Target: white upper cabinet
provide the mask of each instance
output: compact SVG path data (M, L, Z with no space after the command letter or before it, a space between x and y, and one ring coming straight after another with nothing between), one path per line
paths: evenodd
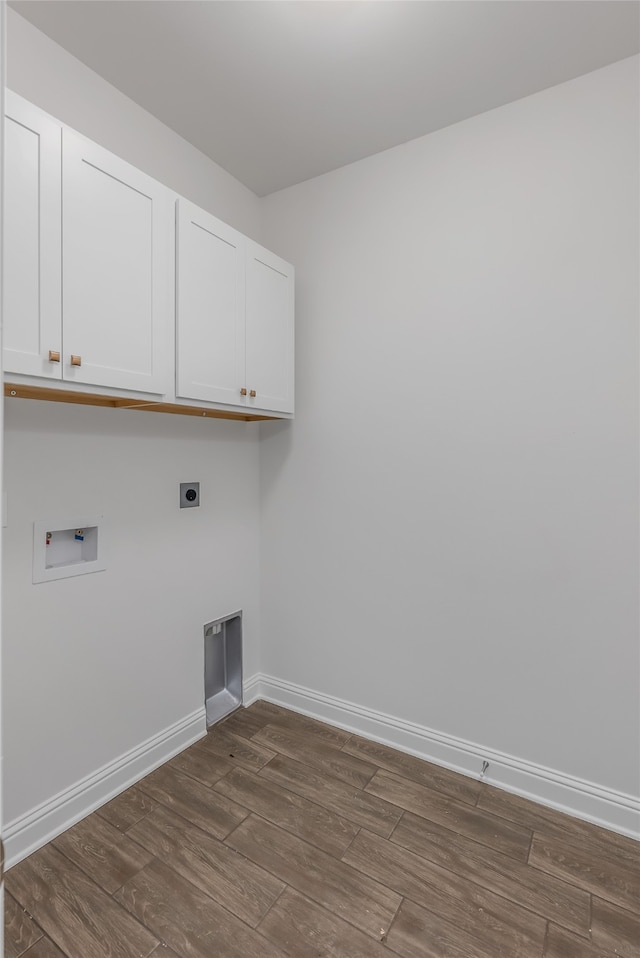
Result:
M4 369L14 373L57 379L62 377L60 191L61 161L61 129L59 124L23 99L6 90L5 99L4 211L3 334Z
M291 265L253 242L206 212L180 198L177 210L177 397L185 399L215 402L268 412L293 413L294 274Z
M245 386L245 238L230 227L181 198L177 203L177 272L176 321L177 376L176 395L182 398L228 404L245 404L241 391Z
M3 273L3 363L5 372L51 380L162 394L170 388L169 349L172 315L172 193L145 174L68 129L20 97L7 91L5 117L5 156Z
M246 378L248 390L247 404L268 411L293 413L294 393L294 270L291 265L252 241L246 240Z
M63 134L62 186L63 338L63 377L68 380L87 384L164 394L168 386L167 344L170 326L171 290L170 286L172 214L171 194L165 187L106 150L65 128Z
M86 401L91 390L105 396L109 390L136 402L156 405L205 403L232 417L292 416L294 391L294 267L201 209L171 191L138 169L67 127L15 94L7 91L5 126L3 361L5 373L16 376L13 384L43 393L43 387L57 387ZM175 328L175 390L173 385Z

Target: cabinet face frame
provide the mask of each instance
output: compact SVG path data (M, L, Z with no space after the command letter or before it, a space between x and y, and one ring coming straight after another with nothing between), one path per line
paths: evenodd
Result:
M176 205L176 398L220 403L242 407L246 405L245 354L245 237L231 227L186 200L178 199Z
M64 127L62 145L63 378L70 382L162 394L168 392L167 359L171 313L171 191L112 153Z
M255 242L248 240L246 266L246 372L250 406L268 411L293 414L294 410L294 269L290 264Z
M61 125L45 113L11 91L5 91L4 209L3 214L4 241L3 246L3 367L8 372L58 380L62 379L61 272Z

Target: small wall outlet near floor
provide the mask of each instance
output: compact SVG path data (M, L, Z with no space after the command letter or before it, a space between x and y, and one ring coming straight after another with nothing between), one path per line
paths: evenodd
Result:
M198 507L200 504L200 482L187 482L185 483L180 483L180 508L187 508Z

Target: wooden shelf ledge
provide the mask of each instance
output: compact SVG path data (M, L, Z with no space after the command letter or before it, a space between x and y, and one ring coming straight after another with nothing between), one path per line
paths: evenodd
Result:
M253 414L249 412L238 412L171 403L143 400L67 390L43 386L14 384L6 381L3 389L5 397L99 406L103 407L141 410L214 419L221 419L248 422L276 420L278 417Z

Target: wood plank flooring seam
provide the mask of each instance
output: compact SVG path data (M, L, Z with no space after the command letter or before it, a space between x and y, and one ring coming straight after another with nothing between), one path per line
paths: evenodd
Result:
M639 841L560 811L549 806L536 803L517 794L500 789L484 782L479 795L478 806L510 821L526 825L542 837L560 837L564 842L582 847L586 841L590 846L597 846L600 852L608 857L621 858L638 866L640 859L640 845Z
M262 720L259 728L251 733L252 737L268 725L277 725L284 729L291 728L301 732L309 732L327 744L332 744L339 750L353 738L353 733L337 726L322 722L308 715L278 706L273 706L271 713ZM255 706L259 703L254 703L250 708L255 714Z
M68 954L60 949L58 946L54 945L50 938L44 936L28 949L21 957L22 958L48 958L69 958ZM45 955L42 954L46 948Z
M139 789L136 783L99 808L95 813L98 817L108 822L124 834L130 826L138 821L152 810L153 804Z
M70 866L74 868L78 868L86 878L93 882L102 894L106 895L114 901L114 903L122 907L115 897L127 883L143 870L151 862L148 862L134 874L128 877L126 881L118 888L111 892L107 892L85 871L79 868L77 864L68 857L62 849L56 848L60 853L68 861ZM146 933L151 930L133 914L129 913L131 917ZM67 958L67 955L59 945L55 945L63 954ZM154 945L153 951L145 958L151 958L156 949ZM156 861L155 857L150 861Z
M155 799L157 805L174 814L181 818L190 825L197 828L205 834L214 834L208 831L191 818L184 814L169 804L158 799ZM246 813L245 817L249 817L250 810L243 808ZM210 788L211 794L216 794L214 790ZM237 826L238 825L233 825L232 832ZM140 787L143 791L143 786L141 783ZM241 825L241 822L236 823ZM206 788L208 786L202 786Z
M390 933L398 917L401 908L405 900L405 896L402 896L400 901L392 918L386 931L380 940L388 948L387 940Z
M392 773L405 778L415 783L431 789L435 792L473 807L477 805L481 792L481 782L474 776L467 776L418 757L408 752L404 752L387 745L352 735L349 741L342 746L345 752L360 758L377 766L378 770Z
M542 950L542 958L546 955L549 936L550 921L547 921L546 926L545 933L543 941Z
M425 905L415 901L410 895L404 895L395 915L385 939L391 934L395 922L399 915L403 905L408 904L413 906L422 912L430 915L451 931L451 940L454 940L459 927L450 919L440 914L436 909L426 907ZM549 922L544 918L545 924L545 932L541 937L539 941L539 950L534 958L542 958L544 951L544 946ZM532 938L528 940L535 949L536 942ZM530 958L530 952L527 952L527 958Z
M206 787L214 790L216 783L224 778L233 770L233 766L226 772L213 782L212 783L203 781L201 778L198 778L194 771L189 769L176 766L180 773ZM167 764L171 764L174 760L170 760Z
M247 741L260 745L258 737L263 730L269 726L285 731L296 731L295 727L291 727L280 723L275 718L270 722L265 724L262 728L251 734ZM322 744L339 752L343 751L352 736L350 735L346 741L339 743L332 743L329 741L318 739L318 744ZM314 738L314 733L304 728L297 731L299 735L308 735L310 738ZM235 732L236 735L241 736L241 732Z
M386 930L380 930L380 934L369 934L366 932L362 932L373 941L382 941L383 936L385 946L394 954L398 954L395 950L390 948L386 942L391 926L397 915L404 900L402 897L399 903L390 922L388 924ZM351 921L348 917L340 916L342 921L353 929L360 931L363 931L358 925ZM309 896L312 901L319 907L333 914L336 914L326 907L326 905ZM294 888L294 886L286 886L289 888Z
M277 756L268 766L260 770L259 777L276 782L291 791L334 812L358 825L363 825L380 834L388 835L396 821L401 817L402 810L395 806L380 799L361 789L354 788L327 775L321 776L317 771L284 756Z
M252 741L261 747L269 749L280 755L286 755L290 758L344 782L353 787L362 789L371 781L378 771L377 766L372 763L351 755L332 745L315 739L311 732L297 731L271 723L252 736Z
M283 887L280 892L255 927L255 931L259 929L259 925L265 920L271 911L275 908L277 904L285 893L291 888L287 883L283 883Z
M96 815L96 819L88 818L81 821L50 842L69 862L78 868L108 894L112 894L134 874L141 870L148 863L148 852L133 838L119 831ZM102 841L92 848L93 858L86 854L94 836L90 822L99 832L103 829L109 829L112 833L102 831ZM101 882L95 876L96 864L104 869L107 861L106 872L112 871L111 881L106 874ZM116 861L108 863L109 852ZM113 856L113 851L117 851L117 856ZM110 870L107 864L114 865ZM114 881L118 882L117 886L113 886Z
M19 958L44 936L44 932L29 913L10 893L5 892L5 954L10 958Z
M602 885L598 887L597 893L593 891L593 882L577 874L570 884L588 892L592 895L597 894L597 897L621 908L631 911L637 910L639 899L636 893L632 899L624 888L619 892L615 887L611 889ZM541 866L545 863L539 863L528 861L528 866L541 875L549 875L562 878L566 876L558 873L559 869L554 869L552 863L545 868ZM617 884L618 876L614 875L613 884Z
M185 877L181 876L182 881L194 891L206 896L210 901L228 915L232 919L239 922L249 930L254 932L255 928L251 924L232 912L215 898L207 892ZM159 940L160 946L166 948L170 947L168 942L160 935L155 932L153 932ZM112 896L119 904L120 902L116 895L123 897L123 890L128 883L126 883ZM150 930L133 912L129 912L133 918L149 930ZM155 858L149 864L162 864L161 859ZM133 876L132 881L135 881L136 876ZM139 874L145 871L143 868ZM281 893L286 889L282 889Z
M588 938L590 925L590 897L588 893L564 880L543 873L540 887L535 883L533 888L524 884L521 879L530 874L530 865L515 861L499 853L491 853L487 847L468 838L451 833L443 846L436 840L427 855L418 840L411 819L421 822L408 811L401 819L388 840L393 844L408 850L428 864L434 864L473 883L482 890L489 891L545 920L553 920L584 938ZM553 905L553 912L546 913L543 907L535 907L529 899L532 894L536 898L541 894L548 895ZM420 826L425 828L428 835L431 827L439 829L432 834L446 835L447 829L435 827L425 820ZM408 842L401 833L404 829L413 839ZM559 902L564 902L562 909L558 912ZM581 917L581 900L585 909Z
M69 950L69 943L72 942L78 958L99 958L104 949L101 943L110 934L117 945L108 954L122 955L122 944L125 940L131 949L136 949L140 958L147 958L156 947L158 940L144 925L134 918L93 880L50 843L13 867L7 877L12 895L26 907L29 900L34 903L29 908L48 937L61 949Z
M527 862L532 840L532 830L498 818L490 813L471 806L384 769L379 771L363 790L367 793L375 795L396 806L449 829L457 834L464 835L522 862Z
M493 916L492 921L503 924L504 934L508 931L541 943L548 916L535 909L531 904L516 901L511 897L469 879L467 875L421 858L418 853L396 846L397 851L390 855L385 846L390 843L370 833L365 835L351 854L347 851L342 859L370 877L382 882L386 871L385 885L391 888L421 909L436 915L450 926L466 913L466 918L473 928L483 914Z
M309 858L309 844L262 820L254 815L246 819L226 840L244 854L249 846L253 848L256 861L287 884L325 909L334 911L342 920L375 938L378 925L374 919L373 908L377 909L377 921L389 925L385 911L395 913L402 896L325 852L313 848L314 855ZM353 908L345 914L347 899ZM266 858L270 859L271 867L264 863ZM342 884L341 893L337 891L337 884ZM329 869L323 859L329 859ZM284 871L294 879L285 877ZM327 870L331 873L326 877Z
M591 926L592 940L597 947L603 948L612 946L627 958L640 958L640 913L619 908L608 903L596 895L592 895L592 922Z
M525 861L528 866L530 864L529 860L531 853L533 845L535 832L532 828L530 837L529 844Z
M543 958L635 958L638 954L638 947L635 941L630 950L625 947L621 950L616 943L612 945L613 949L594 944L581 942L565 930L550 922Z
M360 826L347 847L345 849L340 859L341 861L346 853L347 854L349 850L358 837L358 836L362 830L362 826Z
M437 868L449 873L454 878L461 878L474 884L480 892L487 892L503 901L509 906L514 906L527 912L534 918L540 919L548 924L550 920L548 916L528 904L518 901L507 894L492 889L488 889L486 885L466 875L462 875L457 871L441 864L432 863L429 859L423 858L424 862L429 865L435 864ZM591 942L591 910L589 913L588 932L583 935L574 928L568 929L581 938L586 942ZM426 910L431 910L422 902L418 901L409 894L402 895L416 905ZM348 855L350 849L346 849L343 858ZM419 852L413 852L417 857L422 858ZM358 836L356 836L350 846L355 842ZM591 902L594 896L589 896ZM555 920L559 924L559 919Z
M290 791L283 786L267 779L263 781L260 776L243 769L236 769L215 784L214 791L220 791L241 805L248 808L256 815L300 838L322 851L333 854L338 860L360 831L361 826L334 812L318 802ZM306 808L317 816L317 827L302 830L298 819ZM269 799L261 801L252 794L240 794L243 787L248 789L252 786L258 787L263 795L272 793L273 807L269 808ZM338 848L338 839L329 838L328 833L330 829L353 832L346 845L341 842Z
M268 947L273 944L252 927L189 881L182 879L179 899L173 895L175 878L170 867L161 861L155 866L141 871L138 882L129 882L120 895L121 904L132 914L138 911L145 916L154 935L166 943L171 950L168 954L183 958L213 958L214 954L224 958L288 958L278 946ZM210 950L215 940L215 951Z
M63 850L58 848L58 850L65 858L71 867L72 866L78 868L86 878L93 882L101 892L112 899L126 882L123 882L122 885L110 892L107 891L95 881L89 873L83 869L82 869L71 859L67 856ZM144 866L141 867L137 872L133 873L131 877L135 877L138 872L143 870Z
M268 939L279 944L290 958L373 958L389 958L397 953L342 919L333 912L317 904L290 887L283 895L281 902L260 924L259 929Z
M145 822L138 826L140 841L152 854L175 872L180 880L189 881L202 892L252 927L256 925L285 887L284 883L262 867L210 835L201 835L198 829L187 824L183 825L179 817L157 809Z

